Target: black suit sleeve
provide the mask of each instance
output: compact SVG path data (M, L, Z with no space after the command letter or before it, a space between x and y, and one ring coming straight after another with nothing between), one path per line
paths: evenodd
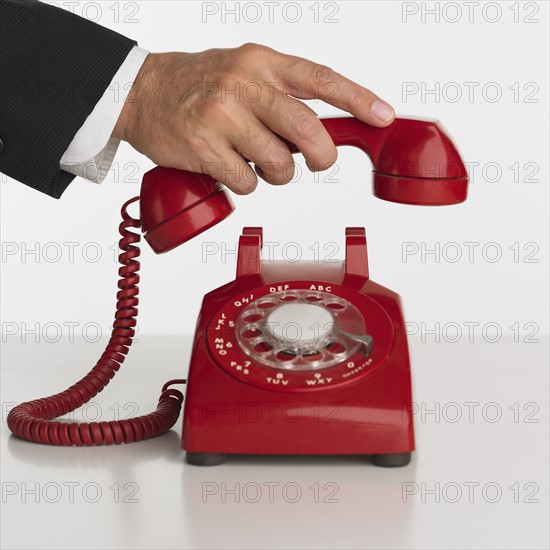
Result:
M0 171L11 177L53 197L59 198L74 176L59 169L60 159L106 89L136 42L88 20L56 7L33 0L0 0Z

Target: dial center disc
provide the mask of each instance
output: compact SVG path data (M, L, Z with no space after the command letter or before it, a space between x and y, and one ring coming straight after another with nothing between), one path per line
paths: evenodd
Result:
M278 306L266 317L265 328L269 339L279 344L291 345L302 349L320 344L335 331L335 321L331 312L325 307L319 305L304 303L291 303Z

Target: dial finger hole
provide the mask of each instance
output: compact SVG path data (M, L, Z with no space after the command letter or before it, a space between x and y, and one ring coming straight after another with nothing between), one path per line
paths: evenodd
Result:
M258 327L253 325L245 326L241 333L241 337L248 339L253 339L258 337L261 336L262 332Z
M288 349L283 349L276 352L275 356L276 360L282 362L288 362L296 360L297 356L292 350Z
M244 313L243 320L247 323L254 323L262 319L262 315L260 313L254 312Z
M270 352L273 348L269 343L264 341L260 341L253 348L255 352L260 353L266 353Z
M340 312L344 310L347 306L347 304L337 301L331 301L326 304L328 308L336 312Z
M344 343L339 340L336 340L329 343L326 348L326 351L332 355L340 355L345 354L346 350L347 352L347 347Z
M323 355L320 350L316 349L303 353L302 354L302 358L305 362L310 363L317 362L323 359Z
M275 307L276 303L275 301L271 300L267 300L257 304L257 307L264 310L269 309Z
M305 296L305 300L310 302L315 303L323 301L323 297L320 294L316 293L310 293Z
M283 293L280 298L280 301L285 303L297 301L300 297L295 293Z

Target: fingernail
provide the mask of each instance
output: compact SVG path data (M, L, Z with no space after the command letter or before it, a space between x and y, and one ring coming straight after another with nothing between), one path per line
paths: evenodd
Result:
M390 119L394 117L394 111L392 107L386 103L378 100L375 100L371 107L371 111L374 115L378 119L383 122L385 122Z

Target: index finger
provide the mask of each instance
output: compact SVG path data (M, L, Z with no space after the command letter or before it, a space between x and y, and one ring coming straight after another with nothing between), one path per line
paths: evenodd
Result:
M365 122L374 126L384 127L392 123L395 117L395 111L390 105L368 89L352 81L325 65L316 63L301 57L279 54L281 63L276 65L281 79L285 84L286 93L300 99L319 99L348 112Z

